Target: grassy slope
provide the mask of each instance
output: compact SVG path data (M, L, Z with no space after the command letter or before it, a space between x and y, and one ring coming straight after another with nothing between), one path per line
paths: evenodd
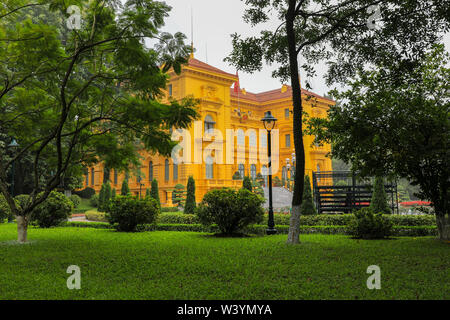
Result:
M441 243L429 237L417 238L399 238L395 240L363 241L352 240L345 236L317 235L302 235L302 245L286 246L286 235L244 238L217 238L201 233L177 232L150 232L133 234L87 228L56 228L45 230L32 228L28 231L31 244L18 246L9 241L16 238L15 225L3 224L0 229L0 299L448 299L450 290L450 252L448 244ZM381 266L381 290L368 290L366 286L366 268L373 264ZM67 267L74 264L81 268L81 290L70 290L66 289Z

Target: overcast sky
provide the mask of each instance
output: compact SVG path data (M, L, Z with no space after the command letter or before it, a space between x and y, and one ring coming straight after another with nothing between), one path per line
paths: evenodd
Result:
M165 0L166 3L173 7L169 17L166 21L166 26L163 30L172 33L179 31L184 32L191 42L191 9L192 7L194 26L194 46L196 49L195 58L228 72L235 73L236 69L222 61L232 51L231 39L230 35L236 32L245 36L255 35L260 31L257 29L251 29L250 26L243 21L242 17L245 7L243 1L239 0ZM257 93L282 87L280 80L272 78L271 73L274 69L274 67L267 66L260 72L253 74L247 74L239 71L240 81L240 85L248 91ZM326 94L331 88L327 87L323 78L326 69L325 65L318 65L316 68L318 76L309 80L314 92L321 95ZM445 39L447 51L450 51L450 34ZM278 25L274 21L271 29L275 30ZM304 86L304 79L302 79L302 85Z

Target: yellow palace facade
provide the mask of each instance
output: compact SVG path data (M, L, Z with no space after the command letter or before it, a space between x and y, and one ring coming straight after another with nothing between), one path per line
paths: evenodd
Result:
M141 151L142 160L139 177L128 176L128 184L131 192L136 195L150 187L153 179L158 181L161 204L165 206L172 206L172 192L177 183L186 186L189 176L194 176L196 187L196 199L199 203L206 192L212 189L226 187L239 188L243 185L241 180L232 180L236 172L243 176L255 177L259 173L266 177L267 171L267 133L261 120L268 110L278 120L272 134L272 158L273 176L289 178L288 163L292 166L292 156L294 150L292 114L292 89L285 85L280 88L258 94L247 92L239 87L239 79L237 75L231 74L200 61L191 56L188 65L184 66L180 75L170 73L170 80L166 94L178 100L191 94L201 102L197 107L201 118L186 131L188 135L182 138L185 148L179 153L185 161L180 162ZM311 176L313 171L332 171L331 160L325 156L330 150L330 145L318 146L313 145L313 136L304 136L306 164L306 174ZM325 117L328 109L335 102L303 89L302 94L304 111L314 117ZM104 167L100 164L88 169L83 186L94 188L98 193L104 181ZM109 174L110 185L119 194L125 175L112 170ZM223 145L223 152L211 148L212 142ZM222 136L207 135L212 128Z

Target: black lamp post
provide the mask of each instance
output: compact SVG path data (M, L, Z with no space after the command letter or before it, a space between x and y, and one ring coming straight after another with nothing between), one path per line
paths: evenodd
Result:
M15 161L12 162L11 171L11 190L10 192L12 197L16 196L15 195L14 193L15 189L14 182L15 184ZM7 146L13 150L13 155L14 157L15 150L20 146L14 138L11 143ZM8 216L8 222L11 223L13 222L12 216Z
M273 227L275 227L273 212L272 195L272 174L271 143L271 131L275 126L277 119L273 117L270 111L265 113L265 117L262 119L264 126L267 131L268 149L268 172L269 182L268 180L269 188L269 211L268 228L265 232L269 235L276 234L277 230Z
M291 180L290 169L291 171L290 159L288 158L286 158L287 178L286 176L288 186L288 190L291 191Z

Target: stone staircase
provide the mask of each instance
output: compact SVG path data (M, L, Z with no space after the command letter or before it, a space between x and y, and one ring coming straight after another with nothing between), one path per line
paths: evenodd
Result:
M280 187L273 187L272 190L272 194L273 208L276 208L291 207L292 201L292 192L288 191L286 188ZM265 209L269 207L269 192L268 188L264 188L264 192L266 201L264 205Z

